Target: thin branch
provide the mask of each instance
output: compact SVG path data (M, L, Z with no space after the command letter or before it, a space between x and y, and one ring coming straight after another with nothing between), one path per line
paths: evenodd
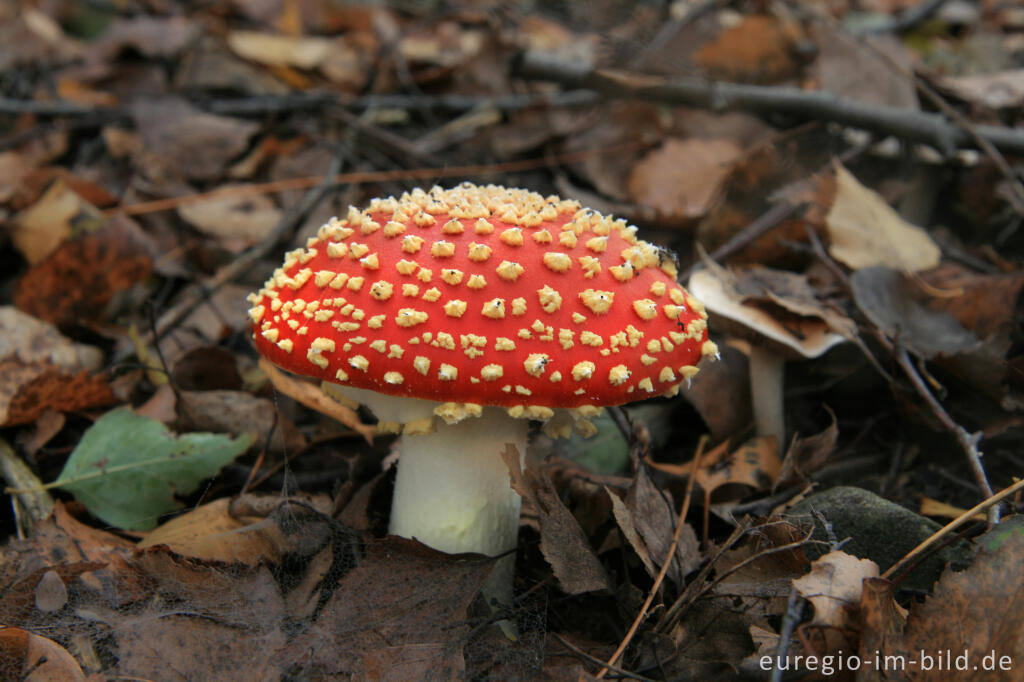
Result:
M606 147L491 164L478 164L459 166L411 168L380 171L362 171L335 174L330 180L333 184L360 184L415 180L436 181L451 177L463 178L477 176L490 176L567 164L577 163L590 157L623 153L638 148L635 142ZM325 181L321 176L313 176L234 186L199 193L118 206L105 210L105 215L117 214L136 215L175 209L181 206L217 199L275 193L313 187Z
M792 636L797 624L801 622L806 603L795 586L791 587L787 602L787 606L779 633L779 640L775 651L773 664L770 677L770 682L781 682L784 670L781 665L781 661L786 657L792 640Z
M963 427L956 423L934 396L914 366L905 347L900 346L895 349L895 358L917 393L923 398L933 414L946 429L952 433L966 456L977 484L986 497L991 497L993 493L981 461L981 454L977 448L981 438L981 432L969 434ZM993 523L999 523L998 507L991 507L989 519Z
M765 114L785 114L805 120L829 121L934 146L939 149L974 148L977 143L972 135L940 115L904 108L867 104L836 96L824 91L806 91L793 88L749 85L690 78L679 79L595 69L534 53L527 53L517 63L514 74L524 79L552 81L571 88L592 90L610 98L628 98L691 106L720 111L743 111ZM1003 152L1024 154L1024 130L979 124L973 127L978 136Z
M926 539L888 569L880 577L888 579L897 573L912 560L968 521L977 513L986 509L994 508L1004 499L1024 489L1024 479L1021 479L999 492L989 497L973 507L965 511Z
M948 0L923 0L917 4L901 12L895 17L879 25L865 28L859 35L874 35L886 33L902 33L912 30L935 14Z
M607 663L577 647L556 632L550 633L564 646L571 652L581 659L600 665L624 677L639 680L643 682L655 682L650 678L648 678Z

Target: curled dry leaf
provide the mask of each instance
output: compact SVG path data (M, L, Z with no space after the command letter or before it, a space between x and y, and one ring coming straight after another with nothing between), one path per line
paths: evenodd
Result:
M205 561L217 561L232 564L244 564L254 567L266 562L279 562L282 556L294 548L272 514L255 516L234 513L234 499L221 498L173 518L150 532L138 545L141 550L162 545L179 555ZM326 497L311 498L303 495L297 500L293 494L286 500L277 498L278 504L307 503L325 513L329 512L330 502Z
M773 437L751 439L736 449L730 450L728 442L724 442L702 455L695 482L704 490L705 503L709 504L713 491L727 484L738 484L751 487L757 490L767 490L777 476L780 469L781 463ZM680 464L670 464L654 462L648 458L647 463L654 468L681 478L688 478L693 467L691 462Z
M613 513L617 523L652 578L656 576L668 553L677 520L677 515L671 505L671 496L657 489L647 473L646 467L640 467L623 500L606 487L613 506ZM699 567L700 553L697 538L691 526L687 524L680 532L680 539L675 549L674 561L667 571L667 577L681 587L683 576Z
M835 258L854 270L875 266L884 266L906 272L913 272L933 267L939 263L941 251L925 230L907 222L875 192L865 187L839 162L835 160L833 168L836 178L835 198L825 219L830 241L828 251Z
M797 437L789 446L784 457L778 476L773 486L773 490L790 485L805 486L808 482L808 477L823 466L835 449L838 437L837 419L834 412L826 406L831 422L827 428L816 434L804 437Z
M277 390L309 408L335 419L362 435L368 442L372 442L372 438L376 430L375 426L362 423L354 410L325 395L321 389L313 383L289 376L261 356L259 360L260 367Z
M763 339L779 352L796 357L817 357L846 338L831 326L835 325L846 334L853 334L854 324L846 317L828 308L815 298L802 276L763 268L732 271L713 266L709 269L697 271L691 277L688 288L707 307L712 320L712 327L719 331L745 338ZM776 284L789 289L791 293L775 294L768 288L772 279ZM755 291L759 298L775 305L755 305L751 300ZM794 279L802 282L804 286L798 288L793 284Z
M539 527L541 538L541 551L552 568L562 590L569 594L577 594L610 589L611 585L602 565L595 554L578 522L562 501L547 475L529 467L521 468L519 455L513 446L501 453L509 467L512 488L522 496L536 511L539 517Z

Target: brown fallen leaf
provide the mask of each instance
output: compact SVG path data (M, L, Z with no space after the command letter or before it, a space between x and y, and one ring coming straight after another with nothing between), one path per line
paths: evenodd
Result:
M1019 320L1018 302L1024 286L1024 272L1010 272L998 274L983 274L974 272L961 265L949 262L930 270L918 273L922 284L936 294L927 297L925 303L930 310L948 312L964 327L981 339L986 340L996 336L1009 340L1015 322Z
M723 576L714 587L715 594L731 598L742 604L747 613L765 617L782 615L786 611L792 580L805 574L809 563L801 547L778 551L773 551L780 547L798 542L805 537L799 528L777 518L770 518L758 523L746 536L742 544L733 549L728 549L721 553L715 565L717 574Z
M908 612L895 601L895 585L884 578L869 578L864 579L859 609L860 613L860 637L858 653L862 661L874 660L878 653L890 650L900 641ZM901 680L901 671L872 670L868 672L866 666L857 676L858 682L872 680Z
M156 680L164 678L169 670L188 679L280 679L285 664L275 655L287 642L281 627L285 614L283 596L268 566L251 569L239 566L215 567L177 558L152 548L126 565L123 571L137 574L153 596L137 609L118 611L96 608L94 617L108 631L116 662L104 672L110 675Z
M36 167L26 156L14 151L2 151L0 155L0 203L5 204L10 201L16 195L19 182L25 177Z
M694 55L694 60L712 78L743 82L766 84L775 83L797 75L800 65L796 58L795 42L802 37L799 25L794 21L786 21L772 16L755 14L743 17L739 23L724 30L713 40L701 46Z
M703 489L705 504L710 504L710 498L717 489L728 484L737 484L751 487L757 490L766 490L777 477L781 464L774 439L770 437L752 439L732 450L728 442L724 442L702 455L695 482ZM647 463L654 468L681 478L688 478L693 467L692 460L686 463L678 464L659 463L648 459Z
M569 595L611 589L609 579L578 522L559 497L548 476L530 467L521 468L519 453L511 446L501 453L509 468L512 488L522 496L536 511L539 517L540 543L541 552L551 566L561 589Z
M26 682L84 682L86 678L80 666L71 654L62 646L50 639L16 627L2 627L0 631L0 677L6 680L18 680Z
M183 100L171 97L140 98L132 107L132 115L140 133L148 164L154 166L146 172L159 176L159 170L154 173L152 169L164 169L172 176L182 175L187 178L198 180L213 180L223 175L230 161L243 152L259 127L258 123L202 112Z
M911 607L901 644L882 652L917 660L920 664L905 668L902 679L941 682L957 680L1018 680L1020 676L1019 664L1024 658L1024 587L1021 580L1021 567L1024 563L1024 533L1019 522L1014 529L999 527L991 533L1003 534L1004 539L981 551L967 570L957 572L947 569L924 602ZM945 652L951 652L951 667L927 671L922 668L921 657L926 654L945 657ZM959 667L962 655L963 667Z
M245 297L252 291L249 287L237 284L228 284L218 288L215 292L193 306L185 317L160 340L159 345L163 359L172 368L172 374L178 363L194 353L198 353L223 340L232 333L249 327L250 323L246 314ZM159 358L153 351L148 351L151 356L148 363L149 367L159 367ZM223 371L228 376L233 368L237 372L237 362L232 358ZM140 351L140 358L147 353Z
M154 248L148 237L134 221L124 215L116 215L94 231L81 234L61 244L53 253L30 269L21 277L14 294L15 305L35 316L59 325L85 325L105 319L108 304L118 295L123 295L148 275L151 269Z
M47 410L72 412L114 404L116 400L106 377L85 371L70 374L60 370L40 365L26 366L13 361L0 361L0 427L30 423Z
M697 227L697 240L710 254L741 233L753 222L784 202L790 206L802 208L772 227L770 231L729 256L725 261L730 264L754 263L774 267L790 267L804 264L807 258L794 251L790 244L807 242L807 228L824 235L823 217L831 205L835 189L835 174L819 171L829 164L830 144L822 131L814 127L805 126L783 134L779 134L748 149L731 165L705 217Z
M213 390L209 391L179 391L176 409L178 417L176 427L179 431L202 431L239 434L244 433L257 433L264 439L272 433L268 447L275 452L296 452L306 446L306 439L293 422L281 413L270 399L256 397L244 391Z
M13 193L9 204L12 210L21 211L32 206L57 183L61 183L89 206L103 208L116 204L118 199L106 188L61 166L46 166L30 170L19 177L17 182L10 189ZM0 179L2 179L2 163L0 163Z
M346 574L311 626L293 640L273 658L312 679L341 675L353 679L393 679L397 680L460 679L465 672L464 649L470 629L467 611L486 580L494 564L493 560L473 555L446 555L404 538L390 537L368 543L363 563Z
M178 207L178 213L184 220L203 233L214 238L221 246L230 252L236 254L257 243L266 237L281 219L282 213L268 196L256 194L250 194L246 196L228 196L205 201L188 203ZM223 185L225 190L238 185Z
M899 271L883 267L871 267L859 270L852 275L851 280L854 301L867 318L891 339L896 339L921 358L930 359L939 356L954 356L974 350L981 344L977 337L958 323L952 316L945 312L930 310L920 299L924 298L910 280Z
M814 435L795 438L786 451L777 477L773 485L773 490L792 485L806 486L810 475L822 467L834 451L838 437L837 419L831 409L825 406L831 418L831 423L826 429Z
M641 158L631 171L628 181L629 193L632 201L650 206L661 218L691 220L703 217L720 182L726 175L730 163L738 157L741 150L736 143L728 139L668 138L662 146Z

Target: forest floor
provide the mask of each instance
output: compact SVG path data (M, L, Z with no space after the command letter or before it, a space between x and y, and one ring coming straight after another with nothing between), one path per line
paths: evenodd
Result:
M23 0L0 5L0 466L6 485L0 577L0 680L834 679L1020 680L1024 666L1024 315L1024 7L999 0L644 1L351 3L273 0L196 3L177 0ZM246 299L329 220L379 198L466 181L555 194L638 226L640 237L675 253L677 281L705 304L718 351L677 394L608 409L567 439L535 425L525 458L513 601L494 610L480 593L496 562L480 555L448 555L386 532L401 438L378 431L373 413L326 398L318 382L276 370L257 354Z

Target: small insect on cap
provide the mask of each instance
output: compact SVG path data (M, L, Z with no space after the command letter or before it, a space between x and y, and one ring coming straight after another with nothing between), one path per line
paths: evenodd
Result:
M553 408L615 405L659 394L675 394L681 382L694 374L701 355L714 354L703 306L675 282L676 268L667 253L635 237L635 228L581 207L578 202L517 189L464 183L452 189L415 190L396 198L374 199L366 210L350 209L345 219L331 219L303 249L293 250L260 291L249 296L256 346L270 361L293 372L390 395L506 407L513 416L547 417Z

